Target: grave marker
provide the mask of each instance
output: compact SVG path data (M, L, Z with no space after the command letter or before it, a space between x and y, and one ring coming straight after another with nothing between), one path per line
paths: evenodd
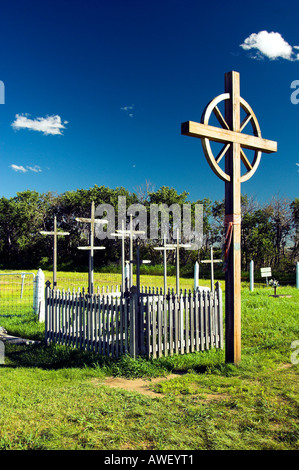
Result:
M260 269L261 275L261 277L265 277L266 279L266 283L268 287L268 277L271 277L272 275L271 271L271 267L264 267L266 268L262 268Z
M225 219L224 223L227 228L225 247L226 294L225 299L226 343L226 361L238 364L241 359L241 239L240 234L241 230L241 183L252 177L259 164L262 152L268 153L277 152L277 143L262 138L258 121L250 106L240 95L240 82L239 73L233 71L225 74L225 93L216 97L209 103L204 112L200 123L189 121L181 124L181 134L201 139L204 153L208 163L215 174L225 182ZM223 143L223 147L215 158L211 150L210 141ZM212 111L222 128L212 126L208 124ZM253 161L249 161L245 154L243 149L255 150ZM247 123L251 123L254 135L242 133ZM217 105L224 100L225 112L223 116ZM225 155L225 167L224 171L219 165L220 161ZM241 176L241 160L247 170L245 174ZM246 115L242 122L240 121L241 108L245 111Z
M133 257L133 238L137 235L146 233L144 231L134 230L133 229L133 225L132 214L130 214L130 229L128 230L117 230L119 236L121 235L130 237L130 247L129 264L130 262L129 269L130 274L129 279L129 288L132 287L133 283L133 266L134 262Z
M214 292L214 263L219 263L224 261L220 259L214 259L213 256L213 247L212 245L210 249L210 253L211 257L210 260L202 260L201 263L210 263L211 265L211 292Z
M164 236L164 245L161 247L156 247L153 249L163 251L163 262L164 280L164 295L168 294L167 293L167 259L166 254L167 250L171 250L175 249L175 246L167 246L166 241L166 236Z
M102 246L95 246L94 243L95 224L104 224L109 222L104 219L95 219L95 210L94 201L92 201L91 208L91 218L76 217L76 221L90 224L89 239L89 246L82 246L77 248L80 250L85 250L89 251L89 262L88 285L89 294L93 294L94 284L94 250L101 250L106 248Z
M57 285L57 236L64 236L69 235L69 232L61 232L57 231L57 219L55 215L54 217L54 231L40 231L41 234L45 235L49 235L53 236L53 289L55 289Z
M179 239L179 231L177 228L177 243L173 244L166 244L166 247L169 249L175 249L176 251L176 294L179 295L179 290L180 286L179 281L180 277L179 260L179 249L182 248L189 248L192 246L189 244L180 244Z

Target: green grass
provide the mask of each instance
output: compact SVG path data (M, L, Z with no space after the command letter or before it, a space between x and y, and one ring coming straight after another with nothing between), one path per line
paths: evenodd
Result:
M180 356L153 359L123 357L117 360L56 345L6 345L5 365L0 366L0 450L41 450L45 449L82 450L98 449L109 450L299 450L298 415L298 365L291 362L291 343L299 338L299 290L287 286L279 288L277 293L293 297L274 298L272 288L257 288L251 293L246 283L242 285L242 360L240 365L225 364L224 351L214 350ZM11 333L41 340L44 327L30 314L20 317L0 318L0 324ZM105 379L111 376L148 379L151 389L157 392L157 398L106 386ZM176 374L174 378L157 383L150 380L156 377L167 377L171 373Z

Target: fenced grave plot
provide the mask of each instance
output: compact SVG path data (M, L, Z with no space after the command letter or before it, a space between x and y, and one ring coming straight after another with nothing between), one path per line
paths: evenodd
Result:
M0 273L0 316L22 315L33 312L35 273L21 272L19 273Z
M173 294L161 295L159 289L138 295L133 291L125 294L119 293L87 294L83 291L64 291L54 290L47 286L45 300L45 343L53 342L91 351L107 356L118 357L123 354L129 354L133 357L140 355L156 358L165 355L181 354L213 348L223 348L223 342L222 291L218 282L217 287L213 293L209 291L190 291L180 295Z

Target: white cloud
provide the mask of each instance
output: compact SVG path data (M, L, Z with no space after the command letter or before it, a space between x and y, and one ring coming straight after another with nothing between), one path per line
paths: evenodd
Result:
M128 112L128 111L132 111L134 108L134 104L131 105L122 107L121 106L121 110ZM131 119L133 117L133 113L129 112L129 114L128 114Z
M42 169L37 165L36 165L33 167L27 166L26 168L31 171L38 173L42 172Z
M61 129L65 129L64 123L65 124L69 123L65 120L63 124L59 115L52 116L48 116L44 118L40 117L33 119L27 118L28 114L22 115L17 114L15 117L15 121L10 125L15 129L28 129L42 132L46 135L62 135Z
M10 164L10 169L11 167L14 171L19 172L20 172L24 173L28 171L28 170L23 167L24 166L20 166L13 164L11 166Z
M259 59L265 57L269 58L271 60L282 58L291 61L299 60L299 54L293 50L295 49L298 50L299 46L292 46L287 43L283 38L280 33L274 32L261 31L258 33L253 33L243 41L245 42L239 46L245 50L249 50L253 49L257 50L257 54L252 58Z
M299 166L299 163L296 163L297 166ZM297 171L299 172L299 168Z
M17 172L25 173L29 171L28 170L33 172L38 173L42 172L42 170L40 166L36 165L32 166L34 167L28 166L26 166L26 169L24 166L20 165L11 164L10 167L13 170Z

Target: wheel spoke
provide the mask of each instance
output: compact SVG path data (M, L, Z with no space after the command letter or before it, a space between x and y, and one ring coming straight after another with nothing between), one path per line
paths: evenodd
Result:
M251 119L252 117L251 113L250 115L249 113L244 119L241 124L240 127L240 132L242 132L245 127Z
M213 111L221 126L225 129L229 130L229 127L222 114L217 106L216 105L213 109Z
M253 169L251 168L253 168L251 164L247 158L242 148L240 148L240 151L241 159L248 171Z
M224 146L218 154L216 158L215 159L217 164L219 164L219 163L229 148L231 144L229 143L225 145Z

